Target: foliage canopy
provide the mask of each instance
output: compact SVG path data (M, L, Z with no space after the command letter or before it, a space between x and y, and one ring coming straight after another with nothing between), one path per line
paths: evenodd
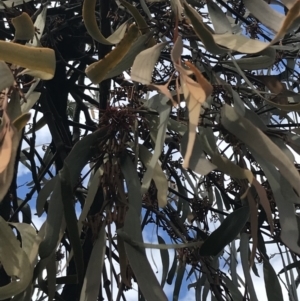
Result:
M0 300L128 300L135 289L135 300L181 300L188 289L195 291L195 300L262 300L253 279L259 275L264 279L265 293L269 301L284 300L285 296L295 301L300 280L300 225L299 216L300 194L299 158L300 152L300 130L298 121L300 108L298 55L299 51L300 1L292 0L271 1L257 0L195 0L139 1L111 0L57 1L8 0L0 2L0 85L1 89L0 110ZM49 142L40 147L38 142L43 134L49 135ZM26 167L26 189L19 185ZM160 261L161 276L154 275Z

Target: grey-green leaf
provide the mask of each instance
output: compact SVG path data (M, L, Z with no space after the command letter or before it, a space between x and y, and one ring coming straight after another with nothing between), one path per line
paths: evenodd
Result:
M234 240L241 231L245 225L249 217L249 210L248 206L244 206L234 211L229 215L227 217L223 222L204 242L199 252L201 256L215 256L219 254L227 244Z
M265 285L266 291L268 299L268 301L279 301L284 300L280 284L278 278L274 269L270 263L267 259L263 258L263 266Z
M126 214L123 230L126 234L130 234L132 240L143 243L140 221L139 216L140 218L142 204L140 182L135 167L128 154L125 153L122 158L121 163L121 169L125 179L128 191L129 208ZM146 300L158 300L167 301L167 298L154 274L152 269L149 263L144 250L133 246L125 242L125 248L130 265L137 279L137 281Z
M161 249L160 251L162 264L163 268L162 274L161 287L163 288L166 281L166 279L168 274L169 266L169 254L168 250L163 250ZM158 243L161 244L165 244L165 242L163 238L162 237L158 235L157 237L158 239Z

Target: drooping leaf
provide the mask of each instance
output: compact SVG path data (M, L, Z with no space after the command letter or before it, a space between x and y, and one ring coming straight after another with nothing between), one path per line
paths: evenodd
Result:
M93 202L97 192L99 188L100 178L101 174L100 169L97 169L94 174L91 181L87 194L85 201L84 206L80 214L78 221L78 233L80 234L83 227L83 223L87 216L91 206Z
M123 229L125 233L130 233L130 237L137 242L143 243L143 241L139 217L141 213L141 208L142 204L140 182L136 171L133 164L130 159L130 158L127 154L122 158L121 165L121 169L125 179L128 188L129 208L126 214L124 225ZM149 300L168 300L156 278L148 261L144 250L135 247L125 242L125 247L129 262L134 273L140 288L145 298Z
M176 272L177 264L177 254L178 253L174 252L174 257L172 265L170 270L168 274L167 280L167 284L171 285Z
M295 214L295 209L294 204L288 201L289 197L286 193L286 188L282 189L281 187L283 183L281 183L281 179L282 175L276 170L275 166L268 162L258 154L254 151L252 151L254 157L257 161L261 167L265 174L267 178L273 193L279 213L279 218L281 227L281 231L280 236L283 243L287 245L290 249L299 254L300 254L300 247L298 244L300 237L299 229L296 215Z
M240 248L241 257L241 261L245 279L246 285L247 283L247 288L248 288L251 300L256 301L258 301L254 286L249 269L248 256L249 241L248 234L244 233L241 233Z
M275 271L273 267L269 261L265 258L263 258L263 266L265 285L266 291L268 299L268 301L279 301L284 300L281 287Z
M200 15L196 10L186 3L184 3L184 6L187 17L191 20L195 32L201 40L208 51L214 54L222 54L228 51L217 45L220 45L229 49L237 51L243 53L256 53L260 52L279 41L285 34L294 24L297 18L299 13L300 4L297 0L287 14L283 21L279 31L270 43L266 43L259 40L250 39L242 35L236 35L228 33L216 35L212 34L209 30L204 24Z
M193 26L194 31L201 40L205 46L206 49L213 54L223 54L227 52L226 48L219 47L214 40L211 32L210 31L204 24L201 17L196 10L191 7L191 6L184 2L183 4L186 16L189 18Z
M203 175L205 175L209 173L213 170L217 168L217 166L210 162L206 157L202 151L201 142L198 134L196 136L194 144L189 163L189 168L191 169L197 173ZM188 141L188 132L183 135L180 145L180 150L183 157L185 157Z
M214 28L216 34L223 34L228 32L230 33L232 32L232 28L230 23L226 15L222 10L216 3L211 0L210 0L208 1L207 2L207 6L210 17L213 24Z
M255 55L247 55L238 59L236 59L236 62L239 67L243 69L252 70L263 69L268 68L273 65L276 59L276 51L272 46L260 52L259 52ZM234 62L231 60L227 60L225 61L221 61L222 64L231 66Z
M165 250L161 249L160 252L162 264L163 269L162 274L161 287L163 288L165 284L169 269L169 254L168 250ZM165 243L164 239L160 236L158 234L157 239L158 237L158 243L161 244L165 244Z
M64 215L68 232L68 237L73 251L76 268L77 275L78 279L78 283L82 283L84 274L84 270L83 253L81 245L80 237L80 233L78 233L77 220L75 209L73 193L73 188L71 184L70 178L70 169L66 161L64 163L63 169L59 173L59 178L61 182L61 198L63 205L64 210Z
M184 62L191 70L194 74L197 80L197 82L188 76L189 72L181 66L179 58L182 52L183 46L181 37L178 37L172 51L171 55L173 63L175 67L180 73L181 88L183 92L189 114L189 137L183 164L183 168L188 168L190 159L193 149L196 136L196 129L198 125L201 108L201 105L206 101L207 97L211 94L213 89L211 85L205 78L201 73L193 64L189 62Z
M248 219L249 215L249 206L243 206L232 213L226 217L226 218L222 223L204 242L199 252L203 256L215 256L221 252L225 246L234 240L241 231L246 223Z
M50 198L48 211L46 223L45 228L45 237L43 241L40 246L39 254L41 258L46 258L51 255L52 252L56 246L59 238L59 231L60 231L63 218L63 208L61 190L61 182L59 179L55 184L52 194ZM107 128L103 128L83 138L78 142L75 145L65 160L65 163L69 166L70 172L70 184L72 188L76 185L81 172L84 166L88 163L93 153L93 146L97 144L98 140L102 138Z
M47 217L45 224L45 235L43 240L39 246L39 255L41 259L45 259L49 257L53 252L57 245L59 237L59 233L61 226L64 212L63 207L61 196L61 181L57 179L51 196L49 202Z
M157 190L157 198L159 207L164 208L167 204L168 184L168 182L164 173L158 161L155 165L153 172L153 180L155 183ZM139 145L139 155L142 161L147 168L152 160L152 155L150 151L144 146L143 145Z
M232 107L225 105L221 111L221 121L223 126L229 131L254 150L258 154L268 161L275 165L280 171L285 178L292 184L294 188L300 196L300 190L299 185L300 177L298 172L294 166L287 157L262 131L257 128L248 120L238 115Z
M162 149L163 149L166 132L167 124L171 108L171 106L167 103L168 101L167 97L163 96L164 95L157 94L147 101L144 105L152 109L155 109L159 114L159 124L155 123L155 119L152 119L153 123L153 130L157 132L154 151L153 155L145 173L143 178L142 187L142 193L145 193L148 189L152 180L155 167L158 161L158 159L161 154Z
M39 218L43 213L45 204L47 200L47 199L53 190L55 186L58 179L58 176L55 176L48 181L40 191L37 197L36 206L36 211Z
M184 262L179 262L179 264L177 268L177 275L174 286L173 297L173 301L177 301L180 300L179 297L180 291L182 287L182 283L185 270L186 263L183 261Z
M42 46L40 40L40 39L43 34L45 26L47 13L47 6L44 6L42 10L37 17L35 21L34 26L37 30L34 35L33 39L26 44L28 45L37 47L41 47Z
M83 285L81 290L80 301L92 301L97 300L99 293L100 286L101 280L101 273L103 266L106 247L106 239L105 222L103 224L97 238L94 243L91 255L89 261L84 279Z
M243 296L237 287L233 282L233 281L226 277L222 277L222 279L225 283L228 288L233 300L234 301L241 301L243 300Z

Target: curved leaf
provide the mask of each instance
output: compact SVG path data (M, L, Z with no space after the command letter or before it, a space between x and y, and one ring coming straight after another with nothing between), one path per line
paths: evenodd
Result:
M54 50L49 48L32 47L26 46L19 44L2 41L0 41L0 59L9 63L15 64L25 68L32 70L25 73L29 74L33 74L32 71L38 77L45 80L49 80L53 78L55 71L56 62Z
M120 43L109 53L105 57L99 61L94 63L87 67L85 71L87 75L94 84L97 84L104 80L106 75L116 67L124 58L129 51L132 45L138 37L139 33L138 29L133 23L124 37Z
M95 12L96 0L84 0L83 4L82 13L83 20L86 28L91 37L98 42L102 44L109 45L113 45L119 43L123 38L125 34L127 26L127 22L123 23L112 35L107 38L104 37L99 29L95 15Z
M234 240L244 227L249 217L249 206L243 206L227 216L220 226L206 239L201 247L199 252L201 256L216 256L222 251L225 246Z
M34 37L35 31L35 30L34 26L30 17L27 13L23 12L22 13L22 14L14 18L13 17L11 21L15 29L15 39L24 40L30 40Z

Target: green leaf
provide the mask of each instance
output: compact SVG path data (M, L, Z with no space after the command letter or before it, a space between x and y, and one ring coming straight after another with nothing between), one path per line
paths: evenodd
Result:
M171 285L174 277L175 275L177 264L177 254L178 253L174 252L174 257L172 265L170 270L168 274L167 280L167 284Z
M45 223L45 236L39 247L39 256L44 259L50 256L53 252L57 245L59 237L59 233L62 223L64 211L63 210L63 206L61 192L61 182L59 179L55 184L53 192L50 198L49 203L46 222Z
M143 244L140 221L139 216L140 218L142 204L140 182L135 168L128 154L124 154L121 161L121 169L125 179L128 191L129 208L126 214L124 225L123 229L125 233L130 233L130 238L135 241ZM145 252L143 249L135 247L125 242L125 248L129 262L145 299L150 300L163 300L167 301L167 298L156 278L146 256Z
M31 224L32 220L31 209L28 203L24 205L21 210L22 216L22 222L27 224ZM17 201L19 207L23 202L23 200L19 199Z
M101 281L101 272L103 268L105 252L106 248L106 239L105 222L104 222L99 233L97 238L94 244L87 268L83 284L80 297L80 301L96 301L99 294L99 292Z
M39 218L43 213L44 211L45 202L46 204L47 199L53 190L59 178L58 179L58 175L49 180L40 191L38 194L36 204L36 211Z
M156 64L161 52L165 47L168 43L169 42L163 42L165 43L161 43L154 45L154 46L143 51L138 54L135 59L131 70L131 78L133 81L140 82L143 84L150 84L152 79L152 75L155 64Z
M268 301L279 301L284 300L281 287L277 276L275 271L270 263L267 259L263 258L263 267L265 284Z
M70 179L71 178L70 174L70 170L68 165L65 161L63 168L59 173L61 184L61 199L63 203L64 215L68 232L68 236L74 254L74 258L78 279L78 283L82 283L83 279L84 272L83 253L79 236L77 224L77 219L75 211L74 201L73 190Z
M80 214L78 221L78 233L80 234L83 227L83 223L87 216L91 206L93 202L97 192L99 188L99 185L101 173L100 168L96 170L91 180L90 187L89 185L87 195L86 197L83 208Z
M223 204L221 195L218 189L215 188L214 191L216 199L216 202L218 210L223 212ZM220 213L218 213L221 224L224 220L224 215Z
M281 231L280 235L282 242L288 246L292 250L297 253L300 253L300 248L298 243L300 236L297 218L295 214L295 207L293 203L288 201L288 199L291 195L288 191L288 186L292 186L284 178L285 182L281 179L282 175L276 170L275 166L268 162L254 151L252 150L252 154L261 167L265 174L271 187L278 209L279 213L279 218L281 227Z
M187 16L191 21L195 32L201 40L208 51L214 54L222 54L228 51L227 50L218 46L220 45L229 49L237 51L243 53L257 53L262 51L279 41L285 34L287 32L297 23L297 19L299 14L300 3L296 1L288 12L283 21L281 25L280 29L276 35L270 43L266 43L259 40L250 39L245 36L241 35L237 35L229 33L221 34L212 34L208 27L204 24L200 15L196 10L186 3L184 3L185 12Z
M187 192L187 191L182 184L180 179L176 172L172 172L172 176L175 179L179 194L183 196L184 197L179 196L179 199L177 208L177 212L181 215L180 219L182 223L184 223L190 211L188 200L184 199L188 197Z
M30 255L33 249L33 246L36 239L37 234L35 229L30 225L25 223L8 223L12 226L16 228L20 235L22 244L22 249L24 250L28 257L28 258L32 255Z
M155 110L159 113L159 124L156 123L157 119L150 119L151 127L150 131L157 131L157 136L156 138L154 152L150 162L144 175L142 183L142 193L146 193L150 185L151 181L153 177L154 169L161 154L164 144L167 126L168 121L171 107L168 103L168 98L161 94L157 94L147 101L145 102L145 106Z
M256 18L267 27L275 32L279 32L280 28L285 16L281 13L276 10L272 9L270 5L262 0L244 0L244 4L254 17Z
M297 262L294 262L290 264L289 264L284 268L283 268L277 273L280 274L281 274L285 272L286 271L290 270L294 268L299 268L300 266L300 261L295 261Z
M95 13L96 0L85 0L83 3L83 7L82 14L83 20L88 33L93 39L102 44L109 45L113 45L118 43L121 41L125 34L127 26L127 22L123 23L114 33L107 38L104 37L99 29L96 18Z
M44 239L40 246L39 254L41 258L45 258L51 255L57 244L59 237L59 233L62 222L63 216L63 207L61 191L61 180L58 180L55 185L53 192L50 198L45 230L46 234ZM94 151L94 147L98 142L106 133L106 127L91 134L86 136L76 143L71 151L65 160L65 162L69 168L70 172L70 176L69 181L72 188L77 184L81 171L91 158Z
M199 135L196 135L192 152L191 156L189 160L189 168L201 175L206 175L210 173L212 171L218 167L212 163L207 159L202 150L201 140L200 139ZM189 132L187 131L183 136L181 140L180 147L180 151L183 157L185 156L187 149L188 142L189 138Z
M156 186L157 190L157 198L159 207L163 208L167 205L168 183L166 176L163 171L159 163L157 162L154 167L153 174L153 180ZM144 146L143 145L139 145L139 155L141 159L141 160L148 170L149 167L152 160L152 155L150 151Z
M211 0L207 1L207 6L210 17L216 34L232 33L232 28L230 23L226 15L222 10L216 3Z
M32 280L33 274L33 268L30 263L29 259L26 253L20 246L20 242L16 238L12 230L6 221L0 216L0 238L1 242L0 253L0 260L3 267L8 276L17 277L17 279L14 279L8 284L0 287L0 300L4 300L16 295L24 291L30 284Z
M189 5L185 2L183 3L186 16L190 19L194 30L197 35L203 43L206 49L213 54L223 54L227 53L228 50L224 48L218 46L214 40L211 32L209 28L203 23L202 18L198 12Z
M22 4L30 2L33 0L9 0L5 1L4 0L1 4L0 2L0 9L4 9L9 8L20 5L24 5Z
M0 76L1 80L0 85L0 91L2 91L6 88L12 86L14 82L14 78L12 73L10 69L5 62L1 61L0 62Z
M267 68L273 65L276 59L276 50L272 47L270 47L258 53L254 57L253 55L249 56L245 56L240 58L236 60L237 65L242 69L252 70L263 69ZM231 65L235 63L231 60L227 60L225 61L221 61L222 64L231 66Z
M102 59L92 64L87 67L85 72L88 77L94 84L98 84L104 80L106 75L111 71L123 60L126 55L130 50L133 44L138 37L139 33L138 29L133 23L120 43Z
M247 145L268 162L272 162L280 171L292 185L300 196L300 185L299 187L300 178L299 174L294 165L285 154L281 151L279 147L272 142L263 132L253 125L250 121L239 115L236 112L233 108L225 104L221 110L221 122L224 127Z
M130 48L130 49L124 57L119 63L114 66L114 68L109 71L104 77L104 79L106 79L114 77L120 74L124 71L128 69L132 66L137 55L142 51L146 49L147 49L147 42L152 34L153 33L148 33L146 34L138 37L135 42L134 42Z
M34 24L34 27L38 29L38 31L36 31L34 36L32 40L27 43L27 45L38 47L42 46L40 42L40 38L42 37L44 30L46 21L47 11L47 6L44 6L44 7L37 17ZM28 102L28 99L27 100Z
M177 270L177 275L176 280L174 286L173 297L173 301L177 301L180 300L179 297L180 291L182 287L182 282L185 270L186 263L184 262L179 262L179 264Z
M222 276L222 279L225 283L227 287L228 288L231 295L233 301L243 301L243 296L235 284L228 278L224 276Z
M248 234L244 233L241 233L240 248L241 257L241 261L245 279L246 284L249 291L251 301L258 301L253 283L250 273L249 268L249 260L248 262L249 254L249 241Z
M163 250L161 249L160 251L162 264L163 268L162 274L161 287L163 288L165 284L168 273L169 267L169 254L168 250ZM157 235L159 245L160 244L165 244L165 243L164 239L161 236Z
M216 256L222 251L225 246L234 240L241 231L245 225L248 220L249 216L249 206L244 206L234 211L234 212L227 216L227 218L223 222L204 242L199 252L201 256Z

